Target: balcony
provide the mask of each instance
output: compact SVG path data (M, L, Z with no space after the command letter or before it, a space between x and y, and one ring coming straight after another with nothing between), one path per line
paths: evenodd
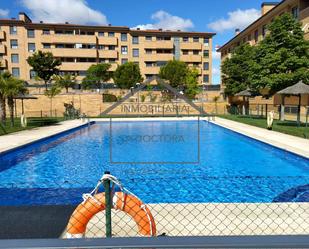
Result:
M118 44L118 39L115 37L98 37L98 43L101 45L113 45L117 46Z
M3 58L0 58L0 68L7 68L7 60Z
M146 67L142 70L141 71L142 74L159 74L160 67L154 66L156 67Z
M202 45L201 43L193 42L188 42L184 43L180 43L180 49L187 50L202 50Z
M57 34L59 35L53 34L55 35L41 35L41 42L44 43L67 43L74 44L79 43L92 44L96 44L96 36L94 35L67 35Z
M81 57L96 58L97 56L97 50L95 49L84 49L66 48L53 48L51 49L43 49L43 51L48 52L52 52L55 57Z
M201 62L202 60L202 56L200 55L181 55L180 58L181 61L188 62Z
M306 8L301 10L299 14L299 20L302 21L304 20L302 19L306 19L309 15L309 7ZM306 22L303 23L306 24Z
M118 57L118 52L115 50L99 50L99 57L102 58L113 58L117 59Z
M78 62L63 62L61 66L60 67L61 70L66 71L85 71L92 65L97 63L94 62L84 62L86 63Z
M172 54L144 54L143 59L146 61L167 61L172 60L174 59L174 55Z
M0 44L0 54L5 54L6 52L6 46L2 44Z
M0 40L4 40L5 38L5 32L4 31L0 31Z
M173 49L174 47L174 46L173 42L169 40L165 41L164 40L162 41L145 41L144 46L145 48L154 49Z

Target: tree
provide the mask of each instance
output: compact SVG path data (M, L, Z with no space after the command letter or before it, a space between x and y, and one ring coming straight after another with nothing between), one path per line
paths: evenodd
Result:
M136 64L132 62L128 62L124 64L119 66L118 67L114 73L113 79L114 79L115 84L122 89L128 89L131 87L135 86L136 83L139 83L143 81L143 79L141 75L139 66Z
M59 71L58 66L62 65L61 64L61 61L57 59L54 58L52 53L48 52L37 51L37 52L33 54L34 55L28 57L27 61L28 63L33 69L37 74L37 76L43 80L44 80L46 91L47 89L47 84L51 77Z
M83 80L82 85L83 83L83 88L88 89L94 86L98 89L100 89L102 83L106 82L111 79L112 75L112 72L109 71L111 64L105 63L101 63L99 64L95 64L90 66L87 71L86 73L86 77Z
M11 76L10 77L6 79L5 84L4 91L4 95L7 99L8 107L9 107L10 119L10 124L12 128L14 125L14 97L18 95L18 94L22 94L27 92L27 89L24 84L24 81L20 80Z
M256 47L252 47L247 43L245 43L235 49L232 54L231 58L228 58L223 62L221 67L222 71L222 82L225 87L225 95L233 95L249 87L250 87L253 72L253 68L256 68L256 64L255 60L256 56Z
M195 99L195 96L200 92L198 84L198 80L199 74L198 70L195 68L191 68L193 69L188 69L187 76L186 74L185 81L184 94L190 99Z
M159 76L163 79L168 80L170 85L175 88L181 87L185 87L184 86L188 71L188 67L186 63L178 60L170 60L172 61L168 61L166 65L162 66L160 69Z
M70 75L72 74L66 74L63 76L59 75L55 75L53 78L53 79L58 87L67 89L66 90L66 93L68 93L69 88L74 86L76 82L75 78L77 77Z
M0 73L0 122L3 124L5 124L6 120L6 98L5 93L7 81L11 76L11 74L7 71L3 71L5 72Z
M215 96L214 95L213 100L215 104L215 114L219 113L218 112L217 102L219 101L220 97L221 96Z
M45 96L47 96L50 100L50 113L52 117L52 99L61 92L61 90L57 85L53 85L51 88L45 91Z
M253 88L259 89L262 88L269 88L272 93L294 84L302 79L307 82L309 75L309 42L304 39L304 33L302 30L300 22L295 19L291 14L286 13L274 19L274 20L268 27L269 33L265 38L257 47L256 61L256 65L252 80Z

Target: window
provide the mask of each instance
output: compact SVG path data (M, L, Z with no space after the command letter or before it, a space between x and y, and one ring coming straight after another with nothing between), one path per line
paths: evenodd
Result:
M133 36L132 41L133 44L139 44L139 37L137 36Z
M152 41L152 36L146 36L145 39L147 41Z
M299 15L299 10L298 6L294 7L293 7L291 11L292 16L296 19L298 19Z
M18 40L13 39L15 40L10 40L10 45L11 49L18 49Z
M193 37L193 42L199 42L199 37Z
M267 31L267 26L265 25L263 25L262 29L262 33L263 39L266 35Z
M19 77L20 75L20 69L17 67L13 67L12 70L12 75L15 77Z
M209 50L204 50L203 52L203 56L206 58L210 57L209 56Z
M122 54L126 55L128 52L128 47L126 46L121 46L121 54Z
M111 58L107 61L110 63L116 63L116 59L115 58Z
M121 33L121 41L127 41L127 33Z
M48 29L43 29L43 30L42 34L45 35L50 35L50 30Z
M14 63L19 63L19 55L17 54L11 54L11 62Z
M203 82L205 83L209 83L209 76L210 75L206 74L204 75L203 76Z
M28 43L28 51L31 52L35 52L35 43Z
M115 50L115 45L109 45L108 48L108 50Z
M115 36L115 32L108 32L108 36L110 37L114 37Z
M188 55L189 50L183 50L183 55Z
M209 62L204 62L203 65L203 69L205 70L209 70Z
M49 43L43 43L43 47L44 49L48 49L51 48L51 44Z
M30 38L34 38L35 37L35 33L34 29L28 29L27 32L27 37Z
M98 32L98 36L104 36L104 32Z
M255 42L258 42L259 32L257 29L254 34L254 38Z
M160 67L166 65L167 63L167 61L157 61L156 66Z
M10 26L10 34L12 35L16 35L17 33L17 26Z
M105 46L103 45L98 45L98 49L100 50L104 50L105 48Z
M204 38L204 44L205 46L209 46L209 38Z
M145 49L146 54L152 54L152 50L150 49Z
M187 37L183 37L183 42L188 42L189 40L189 38Z
M133 49L133 57L139 57L139 49Z
M124 64L128 62L128 59L123 58L122 60L121 58L121 64Z
M193 50L193 55L199 55L199 50Z
M145 62L147 68L148 67L152 67L154 63L152 62Z
M37 75L35 71L34 70L30 70L29 75L30 73L30 79L34 79L36 76Z

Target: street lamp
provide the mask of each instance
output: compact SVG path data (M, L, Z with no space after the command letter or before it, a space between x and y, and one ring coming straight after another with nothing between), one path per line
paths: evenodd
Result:
M204 113L204 107L205 95L206 83L203 82L202 85L202 109Z

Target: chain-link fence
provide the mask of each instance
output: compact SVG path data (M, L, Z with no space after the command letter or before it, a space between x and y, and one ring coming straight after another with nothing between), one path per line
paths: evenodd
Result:
M235 193L231 192L229 197L229 189L226 190L226 202L221 201L207 202L201 200L207 200L207 191L199 190L200 181L208 181L210 186L224 182L222 179L209 178L191 179L193 183L180 191L181 185L172 185L165 179L153 179L154 184L161 185L160 191L154 191L152 186L147 188L145 184L139 183L132 179L136 184L136 189L126 189L119 180L108 174L103 176L97 185L93 182L82 182L66 181L60 186L54 183L48 184L54 187L44 188L35 186L24 188L25 183L16 183L1 189L0 207L2 215L0 219L3 226L0 238L19 238L23 236L28 238L49 237L71 238L131 237L182 236L219 236L262 235L309 235L309 184L309 177L295 177L291 179L276 177L269 177L265 179L261 177L240 179L241 184L246 184L247 188L258 188L258 185L268 183L268 192L277 191L276 186L280 185L289 186L289 181L293 181L294 185L301 184L296 188L292 188L278 195L270 201L250 202L235 202L229 201ZM190 202L174 202L180 198L174 194L192 197ZM184 180L188 184L188 179L178 179L179 184ZM240 181L232 177L228 181Z

